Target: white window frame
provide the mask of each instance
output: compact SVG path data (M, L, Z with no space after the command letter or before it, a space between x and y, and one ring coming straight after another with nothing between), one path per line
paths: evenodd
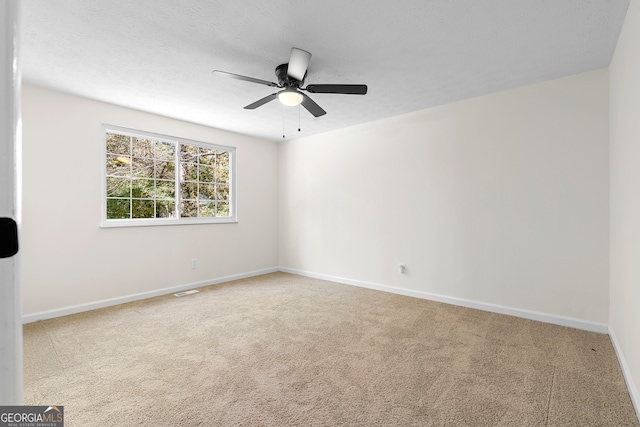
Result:
M102 156L101 160L102 166L101 219L101 228L118 227L156 226L167 225L202 224L237 223L236 168L236 148L222 145L144 131L114 125L102 124ZM176 217L172 218L139 218L107 219L107 172L106 161L107 157L106 144L107 133L111 132L142 138L147 138L176 144L176 172L175 183L176 189L175 193ZM226 151L230 153L229 168L229 203L230 217L179 217L180 205L180 182L178 173L179 155L178 144L182 144Z

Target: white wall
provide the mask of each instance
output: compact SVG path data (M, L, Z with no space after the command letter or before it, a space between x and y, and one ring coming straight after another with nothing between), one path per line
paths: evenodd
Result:
M608 71L604 69L490 95L359 126L282 143L280 147L280 265L295 270L544 313L606 324L608 320L608 243ZM409 274L400 275L397 265L405 261Z
M610 330L615 338L629 387L636 406L636 411L640 414L640 301L640 58L640 1L631 1L626 18L610 68L610 217L611 274L610 285Z
M23 89L24 163L22 258L22 284L25 315L230 276L277 266L277 208L277 144L64 94L26 85ZM103 153L102 122L148 131L237 147L238 223L101 229L101 176ZM199 259L199 269L191 269L191 258Z

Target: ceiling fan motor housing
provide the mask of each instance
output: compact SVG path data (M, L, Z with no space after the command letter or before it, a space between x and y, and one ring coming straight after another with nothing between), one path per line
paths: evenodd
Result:
M288 64L282 64L276 67L275 72L279 85L283 87L291 87L300 88L304 83L304 78L300 81L294 79L288 76ZM306 71L305 73L305 79L306 77Z

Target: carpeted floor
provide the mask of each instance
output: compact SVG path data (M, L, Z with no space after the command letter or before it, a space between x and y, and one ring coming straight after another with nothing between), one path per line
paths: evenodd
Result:
M25 405L64 405L66 427L109 426L596 426L639 426L611 342L605 335L281 273L277 273L200 289L200 293L182 297L167 296L29 324L24 326Z

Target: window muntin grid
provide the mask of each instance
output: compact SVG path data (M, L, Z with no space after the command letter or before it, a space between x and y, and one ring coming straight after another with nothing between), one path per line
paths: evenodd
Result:
M187 222L235 222L235 210L233 192L233 178L234 148L134 131L113 127L105 127L105 165L103 225L132 225L124 222L131 222L137 225L153 225L157 222L182 223Z

